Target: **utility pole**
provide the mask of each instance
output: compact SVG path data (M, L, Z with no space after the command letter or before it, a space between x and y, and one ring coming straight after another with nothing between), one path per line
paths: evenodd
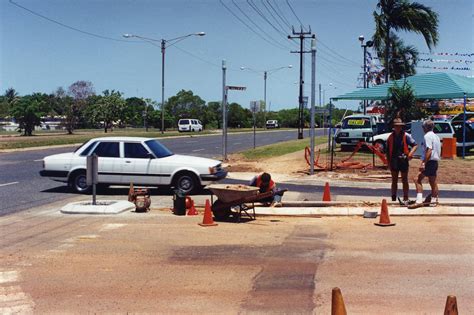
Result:
M291 51L291 53L300 53L300 66L299 89L299 104L298 127L298 139L303 139L303 129L304 125L303 116L304 109L303 94L303 87L304 83L303 72L303 54L312 52L310 51L304 51L304 40L310 38L315 38L315 35L311 33L311 29L310 26L308 32L304 32L302 26L300 28L300 32L295 32L294 27L292 30L293 35L288 35L288 39L300 39L300 51Z
M226 61L222 59L223 86L221 87L223 88L222 105L222 128L223 132L222 137L223 160L226 161L227 159L227 126L226 103L227 99L226 78Z
M312 66L311 83L311 106L310 129L310 149L311 147L310 156L310 174L314 176L314 160L315 154L314 150L315 142L315 83L316 61L316 40L312 38L311 43Z
M267 71L264 71L264 118L263 125L265 130L266 128L266 112L267 102L266 97L267 75Z

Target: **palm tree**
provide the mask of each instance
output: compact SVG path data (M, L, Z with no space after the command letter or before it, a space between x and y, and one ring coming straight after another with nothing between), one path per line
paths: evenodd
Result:
M377 4L377 9L381 12L374 11L373 14L376 26L375 34L373 36L374 47L379 54L379 58L383 57L382 51L384 51L385 81L388 82L390 75L390 64L389 60L390 54L390 49L394 41L391 40L391 30L399 31L414 32L422 35L427 45L430 50L438 43L438 14L429 7L416 2L411 3L407 0L380 0Z
M396 35L392 35L391 46L392 47L390 55L389 69L390 77L395 80L408 76L416 74L416 67L418 60L418 51L415 47L410 45L406 46L401 39L399 39Z

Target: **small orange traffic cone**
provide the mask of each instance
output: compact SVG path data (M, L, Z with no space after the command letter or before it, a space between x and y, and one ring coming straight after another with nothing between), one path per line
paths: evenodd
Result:
M134 195L135 193L133 184L131 181L128 195L128 200L129 202L133 202L134 200Z
M192 200L190 201L191 205L189 209L187 214L188 216L191 215L198 215L198 213L194 205L194 201Z
M458 315L458 311L457 304L456 296L450 295L447 297L446 304L444 314L445 315Z
M336 287L332 289L332 300L331 311L331 315L347 315L346 311L345 306L340 288Z
M387 203L386 199L384 199L382 200L381 211L380 216L379 223L374 223L375 225L380 226L394 226L397 224L393 223L390 223L390 218L389 216Z
M206 199L204 216L203 219L203 223L200 223L198 224L205 227L210 226L216 226L219 224L214 223L212 212L209 200L207 199Z
M331 201L330 190L329 184L327 181L325 184L324 190L323 197L322 201Z

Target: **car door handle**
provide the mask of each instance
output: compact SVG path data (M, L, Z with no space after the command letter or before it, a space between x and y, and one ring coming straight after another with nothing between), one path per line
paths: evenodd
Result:
M125 161L125 163L131 163L131 161Z

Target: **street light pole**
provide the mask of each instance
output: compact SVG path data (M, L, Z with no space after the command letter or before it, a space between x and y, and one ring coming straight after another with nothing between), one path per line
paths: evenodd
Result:
M265 104L264 111L264 127L266 130L266 112L267 108L266 93L267 71L264 71L264 106Z
M123 37L128 38L138 38L150 43L156 46L155 42L161 42L162 64L162 94L161 117L161 133L164 134L164 112L165 108L164 99L165 75L165 53L167 44L173 45L182 40L188 37L195 36L204 36L206 32L200 32L196 33L193 33L178 37L170 39L163 39L159 40L132 34L123 34Z
M369 48L373 46L373 42L371 41L367 41L364 45L364 36L360 34L359 39L360 43L361 41L361 46L363 49L363 87L364 89L368 87L367 76L367 68L366 61L367 47L369 47ZM363 114L365 115L367 114L366 110L367 106L367 100L363 100Z
M165 80L165 58L166 42L163 38L161 41L162 65L162 91L161 114L161 133L164 134L164 116L165 106L164 100Z

